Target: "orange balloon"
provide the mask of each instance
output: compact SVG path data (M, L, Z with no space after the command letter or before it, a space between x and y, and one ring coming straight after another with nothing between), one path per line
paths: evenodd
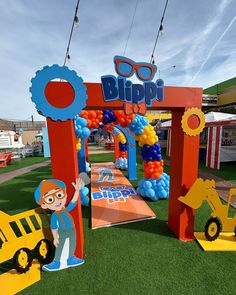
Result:
M87 121L87 127L90 128L91 128L92 122L89 118Z
M97 128L97 125L95 121L92 121L91 126L93 128Z
M145 179L146 178L150 178L148 173L145 171L144 174Z
M135 117L135 115L133 114L131 115L130 116L130 117L132 121Z
M96 117L96 112L94 111L89 111L88 114L89 119L97 118Z
M118 120L118 121L120 124L124 124L125 123L125 119L122 117L121 116Z
M114 111L115 115L119 117L124 115L124 112L122 111L115 111L115 113Z
M153 173L152 176L153 179L158 179L160 176L160 174L158 173Z

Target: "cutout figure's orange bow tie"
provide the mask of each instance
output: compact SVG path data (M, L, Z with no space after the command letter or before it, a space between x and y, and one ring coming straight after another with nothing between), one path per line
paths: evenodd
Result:
M128 103L130 102L125 102L124 105L124 109L125 115L137 114L144 115L146 114L146 103L144 102L138 104Z

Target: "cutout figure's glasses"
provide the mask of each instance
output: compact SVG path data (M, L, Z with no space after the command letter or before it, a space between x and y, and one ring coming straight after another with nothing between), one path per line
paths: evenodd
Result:
M55 202L56 199L63 199L65 196L64 190L62 189L61 189L57 190L57 191L53 193L43 197L41 203L51 204Z
M145 81L152 80L158 68L154 65L149 63L137 63L132 60L131 59L120 56L115 56L114 59L115 66L117 74L124 77L131 77L135 71L137 76L140 80Z

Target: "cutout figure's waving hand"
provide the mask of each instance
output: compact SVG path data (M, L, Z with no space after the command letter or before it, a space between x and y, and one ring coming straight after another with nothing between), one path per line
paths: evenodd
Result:
M73 203L77 202L79 194L81 188L83 187L84 183L81 177L80 177L78 178L77 178L75 182L72 182L73 187L75 188L75 192L71 201Z

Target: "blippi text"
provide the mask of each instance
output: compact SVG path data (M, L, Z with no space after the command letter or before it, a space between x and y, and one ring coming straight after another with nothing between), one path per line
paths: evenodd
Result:
M138 103L145 102L147 106L151 106L153 100L157 100L162 101L164 96L164 81L161 79L157 79L156 83L149 81L142 84L133 84L132 82L121 77L115 78L117 77L110 75L101 77L102 84L102 88L105 101L120 100L126 102Z
M136 191L132 188L128 188L130 189L114 190L109 190L93 192L92 194L92 198L93 200L106 199L111 199L123 197L126 198L130 195L136 195Z

